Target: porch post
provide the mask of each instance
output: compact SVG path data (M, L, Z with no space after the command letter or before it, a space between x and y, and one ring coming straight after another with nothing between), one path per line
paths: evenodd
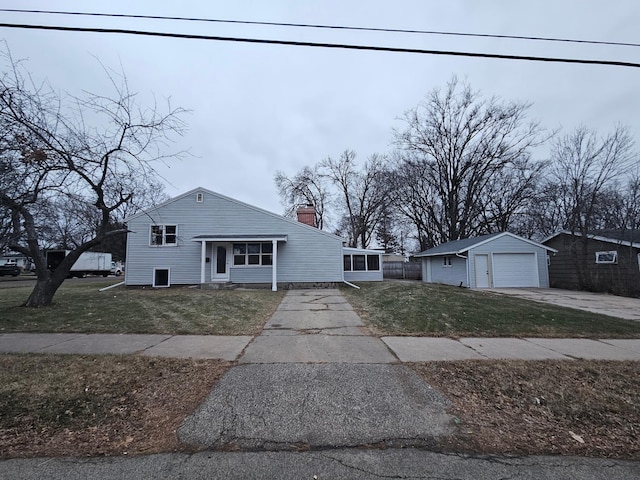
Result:
M206 242L207 241L203 240L201 246L201 268L200 283L203 284L205 283L205 276L206 254Z
M277 240L272 240L272 246L273 244L272 253L272 291L277 291Z

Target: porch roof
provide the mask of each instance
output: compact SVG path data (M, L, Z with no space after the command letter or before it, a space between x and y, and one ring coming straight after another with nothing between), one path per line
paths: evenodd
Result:
M201 242L248 242L271 241L278 241L287 242L287 234L244 234L242 235L199 235L192 238L192 241Z

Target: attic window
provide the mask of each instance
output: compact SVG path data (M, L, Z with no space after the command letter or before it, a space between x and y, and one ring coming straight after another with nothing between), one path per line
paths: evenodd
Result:
M196 194L196 202L198 203L202 203L203 201L203 193L200 192Z
M617 264L617 251L600 251L595 253L595 258L596 264Z

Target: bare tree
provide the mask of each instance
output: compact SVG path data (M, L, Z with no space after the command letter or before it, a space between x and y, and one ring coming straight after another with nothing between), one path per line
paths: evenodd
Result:
M387 183L385 179L386 172L384 167L385 161L384 157L376 154L371 155L360 171L356 162L356 153L351 150L345 150L337 160L329 157L320 164L325 176L330 179L339 192L339 202L342 212L342 218L341 225L349 246L367 248L371 241L380 217L381 212L387 200L386 189Z
M508 231L530 237L536 234L530 231L528 216L532 203L536 201L536 192L544 171L545 164L541 162L537 163L530 162L527 156L502 169L500 174L487 183L486 188L483 192L480 204L484 207L481 213L481 224L487 233L501 232Z
M606 191L630 166L633 142L627 128L617 125L612 132L604 137L599 137L598 133L583 126L555 141L552 149L551 179L560 189L562 211L564 218L565 228L586 234L596 226L598 216L596 214L600 198Z
M316 224L319 229L325 229L327 209L331 201L331 195L325 178L319 170L318 164L312 167L306 166L292 177L288 177L284 172L277 171L274 179L279 192L286 216L294 216L298 206L303 205L311 205L315 208L316 216Z
M625 222L624 227L635 231L640 230L640 172L636 172L629 180L627 184L626 193L623 200L624 201L623 205Z
M389 178L389 197L395 209L413 225L416 239L420 251L430 248L442 242L437 232L442 230L441 217L441 207L428 180L427 170L428 166L425 162L415 159L411 152L400 152L395 161L395 166Z
M80 255L114 235L121 235L125 230L121 226L114 229L114 218L125 206L136 202L136 191L155 180L153 162L168 157L164 152L172 133L181 134L184 126L179 117L183 110L168 107L167 113L161 113L157 106L144 109L138 107L135 94L130 91L125 76L104 69L115 92L112 97L84 92L83 97L62 96L46 83L36 84L20 62L14 62L7 51L1 58L4 64L0 83L0 205L10 216L7 240L9 248L32 258L35 264L37 279L34 289L25 303L30 308L50 305L57 290ZM73 242L71 251L55 271L49 272L45 261L46 230L56 223L63 214L57 207L73 204L73 208L66 208L63 216L74 216L82 228L79 242ZM85 222L88 218L93 222L93 233ZM49 218L53 210L58 211L57 218ZM64 223L71 223L70 217Z
M595 131L582 126L555 141L552 151L551 182L555 185L558 198L551 200L557 203L563 219L563 227L578 235L573 244L573 253L576 263L579 283L582 288L591 288L588 270L588 237L595 229L604 227L602 220L602 208L606 203L610 203L615 196L610 189L631 166L633 141L626 126L617 125L610 134L602 137Z
M537 123L525 123L525 116L530 104L515 102L505 103L496 98L484 100L466 84L461 85L454 76L443 91L435 88L418 107L405 113L406 129L395 132L395 142L400 152L398 156L405 162L400 170L402 179L416 184L406 186L405 191L411 194L410 205L401 207L417 226L421 245L426 246L484 233L507 225L530 193L530 188L519 184L532 182L538 169L531 162L528 149L541 143L541 130ZM497 188L496 182L509 180L516 183L509 186L511 197L509 201L491 205L487 203Z

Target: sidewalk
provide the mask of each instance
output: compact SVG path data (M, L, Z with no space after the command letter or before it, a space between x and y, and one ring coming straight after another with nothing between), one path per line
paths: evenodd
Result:
M365 326L347 326L342 315L345 326L325 328L320 325L310 329L273 327L274 319L270 320L262 334L254 340L246 355L240 356L254 338L249 336L105 334L23 333L0 334L0 353L114 354L133 354L182 358L186 357L219 359L244 363L289 363L293 362L314 363L325 362L348 363L380 363L502 359L542 360L547 359L640 360L640 339L616 339L500 338L484 338L464 337L457 339L442 337L421 337L395 336L381 337L384 347L375 338L356 333ZM278 357L269 356L271 352L278 352ZM301 330L305 336L292 334Z

